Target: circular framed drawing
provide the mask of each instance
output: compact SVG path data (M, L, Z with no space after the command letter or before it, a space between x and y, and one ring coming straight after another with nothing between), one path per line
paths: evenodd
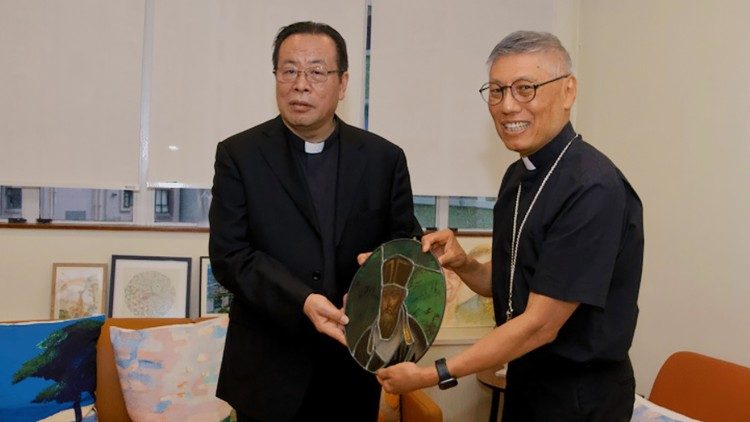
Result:
M366 371L375 372L379 368L406 361L416 362L422 357L433 342L439 330L445 309L446 297L445 278L440 264L432 253L423 253L421 243L411 239L396 239L378 247L356 273L350 287L345 311L350 320L345 329L346 340L352 356Z

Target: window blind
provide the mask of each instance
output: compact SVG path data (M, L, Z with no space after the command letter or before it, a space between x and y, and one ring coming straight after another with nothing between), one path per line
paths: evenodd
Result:
M329 24L341 33L346 42L349 56L350 78L345 100L339 105L338 115L349 124L361 126L363 111L363 88L366 5L364 1L330 0L317 0L305 2L228 0L217 2L173 0L159 0L155 6L155 25L150 125L148 186L185 186L206 188L211 187L216 144L231 135L275 117L278 113L275 100L275 83L271 61L273 39L281 27L300 20L311 20Z
M42 0L0 1L0 111L1 142L0 159L0 185L138 189L138 181L141 75L144 15L144 1L130 0L67 0L61 3Z
M575 12L572 1L537 0L533 1L479 0L469 3L444 0L373 0L369 119L370 129L403 147L407 155L414 193L420 195L464 196L496 196L506 166L519 157L507 151L497 135L486 105L477 91L488 78L488 67L484 64L492 48L506 35L515 30L524 29L550 31L566 38L575 32Z

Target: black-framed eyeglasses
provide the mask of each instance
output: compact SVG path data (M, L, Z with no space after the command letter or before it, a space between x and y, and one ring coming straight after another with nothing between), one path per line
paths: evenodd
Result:
M292 67L286 67L274 70L274 73L278 82L285 83L290 83L296 81L298 76L303 72L308 82L315 83L323 83L328 79L328 75L335 73L341 73L340 70L328 70L322 66L312 66L314 67L309 67L302 70Z
M562 79L571 75L569 73L544 82L535 84L525 80L520 80L514 81L511 85L505 86L492 82L485 83L479 90L480 96L490 105L496 105L503 101L505 89L509 89L514 99L519 102L524 103L528 103L534 99L538 88L545 85Z

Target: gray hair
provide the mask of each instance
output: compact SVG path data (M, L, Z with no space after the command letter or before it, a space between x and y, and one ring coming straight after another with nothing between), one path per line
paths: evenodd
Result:
M494 47L487 60L487 65L491 66L498 57L516 54L546 52L553 52L560 58L554 69L549 69L553 73L562 75L572 73L572 62L569 54L560 41L555 35L547 32L525 31L517 31L508 35L504 38Z

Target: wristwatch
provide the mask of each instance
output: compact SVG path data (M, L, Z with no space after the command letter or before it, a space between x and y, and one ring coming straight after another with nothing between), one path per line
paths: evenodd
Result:
M436 359L435 364L439 379L438 385L439 389L444 390L454 387L458 384L457 379L451 375L447 367L446 360L445 358L441 358L437 360Z

